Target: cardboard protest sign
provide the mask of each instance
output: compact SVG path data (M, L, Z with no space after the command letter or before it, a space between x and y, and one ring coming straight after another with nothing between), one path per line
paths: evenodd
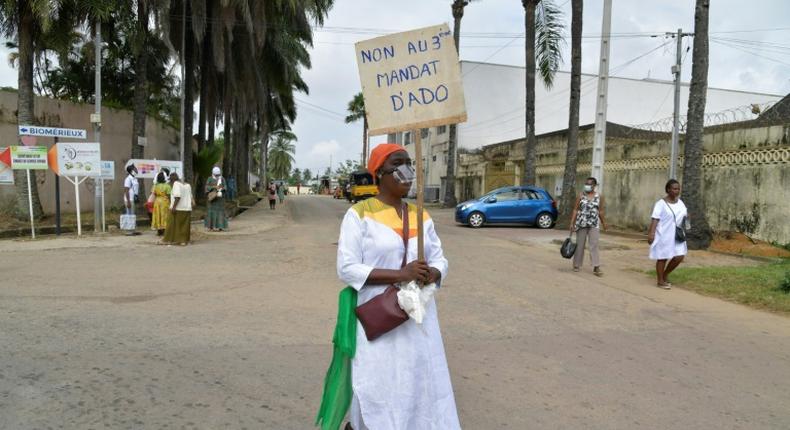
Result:
M355 46L370 135L375 135L462 122L466 121L466 111L458 57L452 35L447 24L440 25L384 36L359 42Z

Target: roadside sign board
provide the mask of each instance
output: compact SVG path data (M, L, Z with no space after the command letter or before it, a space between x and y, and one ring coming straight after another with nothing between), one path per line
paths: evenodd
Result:
M91 176L93 177L101 175L101 168L100 143L76 143L60 142L49 149L48 156L50 166L54 173L60 176L69 176L76 177Z
M47 148L44 146L10 146L0 157L5 164L10 164L11 168L17 170L31 169L32 170L44 170L48 168L47 159Z
M87 139L87 134L86 130L82 129L57 128L55 127L43 127L32 125L19 125L18 127L20 136L28 135L32 136L51 137L71 139Z
M183 164L181 161L169 160L143 159L130 159L124 166L124 171L129 165L134 164L138 171L137 178L146 179L153 179L161 169L168 169L171 173L175 172L183 179Z
M13 171L10 165L7 164L0 160L0 185L14 185L14 180ZM0 147L0 154L2 154L6 151L7 147Z
M356 55L369 127L369 134L376 135L428 127L465 122L467 118L458 56L449 26L443 24L362 41L355 44Z
M101 160L101 174L100 178L104 180L108 180L110 181L115 180L115 161Z

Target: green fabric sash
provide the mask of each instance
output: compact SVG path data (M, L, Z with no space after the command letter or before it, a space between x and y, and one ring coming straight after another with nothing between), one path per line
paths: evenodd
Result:
M346 287L339 293L339 300L337 320L333 338L333 357L325 378L322 400L316 420L315 426L320 425L322 430L338 430L348 410L352 399L351 360L354 356L356 347L356 336L357 318L355 312L357 301L357 291L351 287Z

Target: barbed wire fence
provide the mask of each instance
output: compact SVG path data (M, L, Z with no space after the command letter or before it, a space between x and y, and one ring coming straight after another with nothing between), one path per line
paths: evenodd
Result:
M717 112L706 113L704 119L704 128L728 124L738 123L755 120L764 120L768 122L783 120L790 122L790 113L770 109L776 105L776 101L771 102L750 104L731 108ZM639 124L635 124L626 126L626 134L642 133L646 132L663 133L672 133L674 122L672 115L655 121ZM681 115L679 119L680 133L686 133L687 115Z

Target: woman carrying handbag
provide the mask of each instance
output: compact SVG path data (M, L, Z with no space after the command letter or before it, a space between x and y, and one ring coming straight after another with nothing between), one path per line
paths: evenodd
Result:
M375 177L379 187L379 196L357 203L348 210L342 223L338 246L337 269L339 277L348 287L341 293L338 323L335 333L335 357L328 373L318 421L322 428L335 430L345 415L345 407L350 406L348 429L441 429L451 430L460 428L434 300L429 301L421 326L411 319L392 323L387 332L376 331L374 340L369 340L373 327L364 325L361 311L368 302L378 299L395 285L416 281L424 285L435 283L439 285L446 275L448 265L430 216L424 212L425 261L417 261L417 207L403 201L414 179L414 171L408 154L401 145L381 144L372 151L368 169ZM339 350L345 352L350 362L341 368ZM361 317L356 322L354 312Z

